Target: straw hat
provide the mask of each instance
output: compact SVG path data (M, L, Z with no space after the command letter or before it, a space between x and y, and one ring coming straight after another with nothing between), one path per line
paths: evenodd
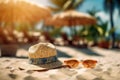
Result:
M40 69L38 70L46 69L50 69L62 66L62 62L60 62L57 58L57 53L56 49L54 45L50 43L40 43L36 44L30 47L28 51L29 55L29 61L27 62L21 62L23 63L19 66L22 68L31 70L35 69L33 70Z

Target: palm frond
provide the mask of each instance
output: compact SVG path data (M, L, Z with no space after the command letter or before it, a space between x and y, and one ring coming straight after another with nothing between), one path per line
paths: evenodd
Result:
M73 8L76 8L80 6L81 4L82 6L83 0L75 0L75 2L73 6Z
M68 0L50 0L51 3L58 7L62 7Z
M71 9L73 2L73 0L66 0L68 1L64 4L63 9L64 10L66 10Z
M84 0L50 0L51 3L55 5L55 6L61 10L65 11L64 10L74 9L78 7L83 1Z

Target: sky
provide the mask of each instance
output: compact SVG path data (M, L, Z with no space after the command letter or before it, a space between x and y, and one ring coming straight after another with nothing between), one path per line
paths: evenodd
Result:
M101 4L105 1L103 0L85 0L85 1L82 5L81 7L80 5L80 11L86 12L88 10L92 9L103 10L103 4Z
M95 9L100 11L95 15L98 16L104 21L109 21L109 14L106 14L104 11L103 4L104 0L84 0L86 1L82 4L83 5L79 7L78 11L85 12L89 10ZM119 33L120 33L120 25L119 27L120 23L120 15L119 17L118 12L119 11L115 10L114 17L114 21L116 29L116 32ZM49 0L28 0L30 1L41 5L47 6L51 5L49 6L53 6L54 5L50 4ZM109 23L108 25L110 25Z

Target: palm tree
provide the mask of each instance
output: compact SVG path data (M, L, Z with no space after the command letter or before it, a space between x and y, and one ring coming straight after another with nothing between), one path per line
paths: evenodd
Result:
M93 16L97 19L98 23L96 25L92 25L88 27L84 27L79 31L79 35L82 36L87 37L85 38L89 41L93 41L94 43L98 43L99 40L103 40L107 38L105 37L108 37L109 33L109 31L107 31L107 26L108 22L103 22L100 18L95 16L96 13L100 11L98 9L97 11L94 7L93 9L87 11L87 13L88 13L92 16ZM100 22L100 23L99 24L99 22Z
M117 8L119 11L120 14L120 0L104 0L104 7L105 11L109 11L109 15L110 19L111 29L114 29L114 25L113 14L115 8ZM112 36L112 46L114 49L115 45L115 32L113 32L111 36Z

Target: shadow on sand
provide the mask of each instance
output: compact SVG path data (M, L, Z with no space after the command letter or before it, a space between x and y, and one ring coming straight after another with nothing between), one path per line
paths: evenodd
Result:
M116 49L108 49L116 52L119 52L120 54L120 49L114 48Z
M59 50L57 50L57 57L62 57L71 58L73 56L71 56L66 53Z
M102 56L104 55L100 55L100 54L93 51L92 49L88 48L84 48L74 47L70 47L78 51L91 56Z

